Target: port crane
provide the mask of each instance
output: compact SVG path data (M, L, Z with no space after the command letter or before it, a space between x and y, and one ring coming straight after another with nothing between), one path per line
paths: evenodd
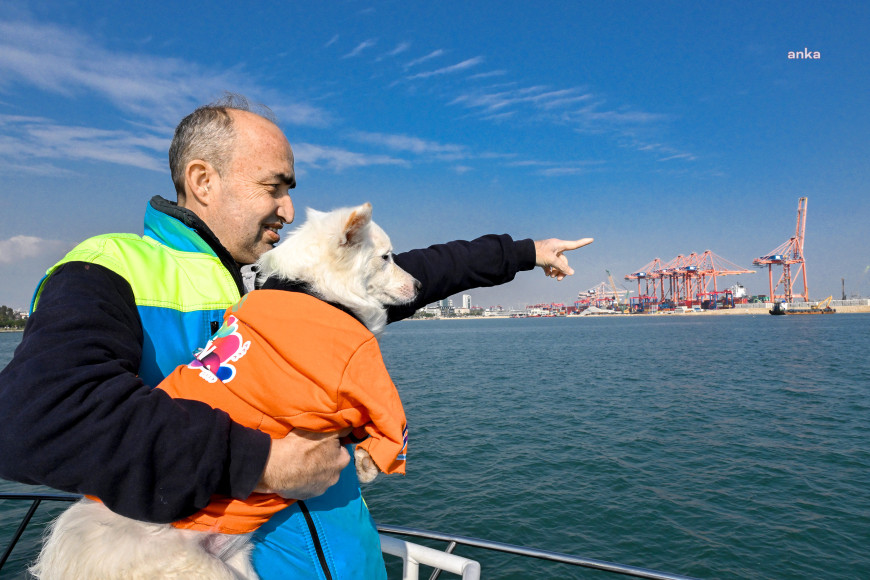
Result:
M612 288L615 302L616 309L618 310L620 309L619 298L619 292L618 292L612 276L609 270L605 270L607 273L610 284Z
M636 272L625 276L625 280L637 280L639 299L663 304L666 300L675 304L691 305L703 296L715 296L719 294L717 278L721 276L754 273L728 261L709 250L700 254L693 252L687 256L680 254L665 264L657 258ZM641 295L641 281L646 281L646 293ZM713 289L709 290L711 282Z
M614 305L619 309L619 300L620 292L616 289L611 280L610 286L607 282L601 282L596 286L585 291L580 291L575 305L580 309L590 306L602 307L606 308ZM624 304L628 302L627 298L631 291L626 289L621 290L625 295L623 302Z
M807 207L807 197L800 197L798 207L797 222L794 236L767 254L754 260L753 264L759 267L767 266L769 277L770 299L775 302L780 299L788 303L793 302L795 298L802 298L805 302L809 302L806 269L804 254L804 245ZM782 266L782 272L775 286L773 283L772 269L774 265ZM802 279L803 293L796 292L795 283L800 275ZM782 284L783 294L774 293ZM796 266L793 271L791 266Z

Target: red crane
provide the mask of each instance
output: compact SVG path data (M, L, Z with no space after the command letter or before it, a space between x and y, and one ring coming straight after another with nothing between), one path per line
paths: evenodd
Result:
M753 264L760 267L767 266L769 274L770 296L771 301L782 299L790 304L794 298L801 298L805 301L809 301L804 253L804 244L807 204L807 198L802 196L799 200L795 235L778 247L767 254L754 260ZM773 284L772 265L782 266L782 272L776 285ZM803 293L796 293L794 286L798 275L802 275ZM783 288L783 294L775 294L781 283ZM797 265L793 272L792 265Z
M743 269L708 250L701 254L693 252L687 256L679 255L667 263L663 263L657 258L645 266L640 271L625 276L625 280L638 280L638 300L655 301L661 303L668 299L675 305L682 305L692 306L696 301L703 300L702 296L714 296L719 294L717 277L721 276L754 273L754 271ZM641 293L641 280L646 281L646 293ZM711 281L713 285L712 293L709 289ZM660 296L656 297L657 290Z

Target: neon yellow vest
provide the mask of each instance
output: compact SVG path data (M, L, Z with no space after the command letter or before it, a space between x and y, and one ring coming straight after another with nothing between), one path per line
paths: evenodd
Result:
M62 264L75 261L97 264L113 271L130 283L142 324L144 340L139 375L149 386L155 386L177 366L191 362L195 350L205 344L222 320L224 311L240 299L239 289L233 277L220 260L194 232L173 218L150 207L146 217L146 232L156 235L171 233L170 239L157 240L147 235L142 237L131 234L109 234L93 237L81 243L49 270L37 288L31 310L36 308L45 280ZM172 220L171 228L149 228L149 218L153 221ZM193 251L174 249L167 242L175 246L190 247Z

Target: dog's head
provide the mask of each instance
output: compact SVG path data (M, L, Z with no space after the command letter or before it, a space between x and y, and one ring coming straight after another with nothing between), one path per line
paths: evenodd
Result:
M379 330L385 321L384 307L409 303L416 297L420 283L394 263L391 241L384 231L372 221L372 205L367 203L360 206L324 212L307 209L306 222L294 230L280 245L263 255L259 262L260 276L272 276L305 283L322 299L340 304L352 310L372 330Z

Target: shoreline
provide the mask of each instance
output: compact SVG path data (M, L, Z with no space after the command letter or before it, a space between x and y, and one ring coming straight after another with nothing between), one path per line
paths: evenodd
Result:
M597 318L604 317L608 318L655 317L713 316L744 315L760 315L769 316L768 307L762 308L752 308L705 310L699 312L695 311L646 314L594 314L583 316L579 315L561 316L555 318ZM405 320L420 321L465 320L487 320L491 319L500 320L513 319L509 316L456 316L450 317L410 318ZM870 305L855 306L844 306L835 308L837 314L870 314ZM555 317L521 317L525 318L553 318Z

